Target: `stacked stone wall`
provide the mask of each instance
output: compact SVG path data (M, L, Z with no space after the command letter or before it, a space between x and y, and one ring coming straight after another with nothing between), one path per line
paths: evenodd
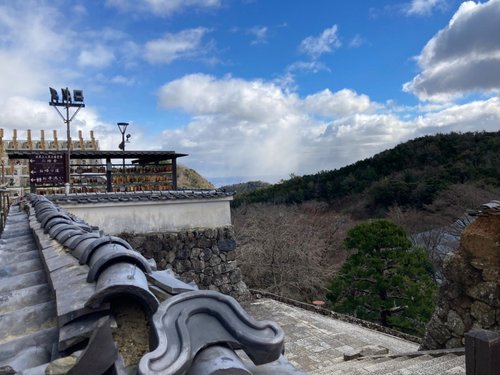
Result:
M123 233L119 235L131 244L133 248L139 251L147 258L153 258L156 262L159 270L170 268L186 282L194 281L200 288L218 291L240 300L248 298L250 294L246 285L242 280L241 272L236 260L236 243L232 226L210 229L193 229L174 232L151 233L145 234L133 234Z
M500 217L498 213L481 216L472 224L465 229L462 235L459 249L446 257L444 265L445 282L440 287L437 307L427 327L427 331L422 344L422 349L456 348L464 346L464 334L473 328L482 328L500 333Z

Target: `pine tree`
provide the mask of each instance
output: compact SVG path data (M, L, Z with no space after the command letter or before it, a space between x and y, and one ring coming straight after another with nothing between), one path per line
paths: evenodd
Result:
M425 250L413 248L404 231L401 227L387 220L375 220L356 226L348 232L344 244L352 253L330 285L329 298L333 305L333 310L355 316L362 319L376 322L382 325L413 334L423 335L426 323L430 318L433 310L436 291L436 287L431 274L432 268Z

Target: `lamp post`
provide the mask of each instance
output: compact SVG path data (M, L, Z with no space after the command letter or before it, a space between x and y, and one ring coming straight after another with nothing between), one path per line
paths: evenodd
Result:
M49 88L51 98L49 105L54 107L63 120L67 127L67 142L66 165L66 176L65 193L68 194L70 189L70 169L71 145L70 124L80 109L85 107L83 94L83 90L73 90L73 99L68 88L62 88L61 91L62 96L59 102L59 96L56 90L50 87ZM66 110L64 116L58 108L63 106ZM70 117L70 108L76 108L76 110Z
M125 143L130 143L129 138L132 136L128 133L125 140L125 133L129 123L123 122L118 122L117 125L121 133L122 137L122 142L121 142L118 147L124 152L122 163L123 182L125 187Z

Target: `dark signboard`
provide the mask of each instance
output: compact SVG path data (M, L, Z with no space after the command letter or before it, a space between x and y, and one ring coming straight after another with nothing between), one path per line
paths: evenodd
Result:
M46 153L42 154L38 154L31 156L29 160L30 180L30 184L41 185L51 185L64 184L66 181L65 175L66 171L65 166L65 162L66 158L64 153Z

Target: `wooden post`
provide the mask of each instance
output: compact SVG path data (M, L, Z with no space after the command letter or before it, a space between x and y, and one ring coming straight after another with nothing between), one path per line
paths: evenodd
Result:
M85 148L85 147L82 134L82 130L80 130L78 131L79 137L79 144L80 150L84 150Z
M111 160L110 158L106 158L106 170L107 188L107 192L112 192L112 165Z
M31 129L28 129L27 132L27 148L30 150L34 149L33 148L33 144L31 134Z
M90 133L92 146L93 151L94 150L98 150L97 149L96 141L94 137L94 133L91 129Z
M466 375L491 375L500 374L500 334L490 331L482 329L474 329L465 334L466 362Z
M17 129L13 129L13 136L12 143L13 147L12 148L16 150L17 150L18 146L17 137Z
M176 159L175 155L172 159L172 190L177 190L177 168Z
M57 135L57 130L53 130L53 144L55 149L58 150L59 150L59 147Z
M2 162L3 161L4 155L4 147L3 138L4 132L3 128L0 128L0 154L2 158ZM2 182L3 184L3 181Z
M44 131L42 128L40 132L41 137L40 142L40 147L43 151L44 150L46 149L45 140L45 136Z

